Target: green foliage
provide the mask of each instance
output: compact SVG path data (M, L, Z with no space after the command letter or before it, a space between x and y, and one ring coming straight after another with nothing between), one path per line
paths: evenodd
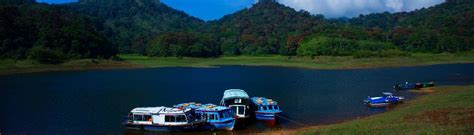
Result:
M303 43L297 51L298 55L305 56L318 56L325 55L340 56L344 56L348 55L356 49L356 46L355 46L353 41L347 39L337 38L319 37L315 37L317 38L312 39L307 42Z
M171 8L166 5L161 3L157 0L80 0L79 2L66 5L64 7L90 16L94 20L98 30L110 40L115 45L116 45L121 53L134 53L145 54L148 43L153 39L160 35L172 32L191 31L196 31L204 25L203 21L188 15L183 12Z
M25 59L30 48L37 46L61 51L66 59L83 58L107 58L116 54L118 49L121 53L129 53L144 54L151 56L208 57L243 55L266 55L271 54L317 56L321 55L367 57L403 56L408 52L441 53L445 52L456 53L474 51L473 23L474 13L474 2L467 0L451 0L436 6L407 13L383 13L364 15L351 19L326 19L321 15L313 15L305 11L297 11L271 0L263 0L255 4L250 8L244 9L215 21L205 22L169 7L157 0L80 0L80 2L56 6L36 4L30 0L22 0L18 1L6 0L0 8L0 58Z
M358 50L360 51L356 51L353 55L354 58L362 58L379 57L393 57L406 56L410 56L411 54L407 52L405 52L398 50L388 50L376 51L362 50Z
M39 46L31 48L28 53L28 58L39 62L45 64L58 64L64 62L65 58L64 54L61 51L57 50L52 50L49 48Z
M68 12L61 7L39 4L30 4L32 5L9 6L0 6L0 58L4 58L23 59L27 58L27 52L29 58L35 59L41 62L52 63L57 63L66 59L85 58L107 58L116 54L115 47L110 44L107 39L98 33L90 23L87 17ZM53 58L58 58L58 60L53 60ZM35 49L31 48L36 45Z
M159 56L166 57L170 56L181 57L216 57L221 55L219 46L214 39L208 35L200 35L192 33L182 32L178 33L173 33L165 34L153 40L149 45L147 51L147 56Z
M312 16L309 12L303 11L298 12L291 8L285 6L276 2L266 1L261 1L261 2L254 4L251 8L242 10L230 15L228 15L219 20L208 23L210 26L207 32L214 34L221 39L218 41L221 43L224 55L238 55L242 54L247 55L276 54L294 55L299 43L303 38L305 36L312 32L314 26L324 23L324 17L320 15Z
M361 26L367 28L381 28L388 32L387 37L390 41L401 48L406 51L437 53L446 52L456 52L474 50L473 34L474 32L473 26L474 18L474 2L467 0L448 0L447 2L429 8L425 8L408 13L406 12L392 14L388 13L383 13L364 15L350 20L349 23L354 26Z
M337 38L321 37L317 36L310 39L303 43L298 49L297 54L301 56L319 56L323 55L330 56L343 56L354 55L358 57L382 56L392 56L388 53L395 53L394 51L384 52L384 51L397 49L397 47L390 43L372 41L364 40L352 40L341 38Z

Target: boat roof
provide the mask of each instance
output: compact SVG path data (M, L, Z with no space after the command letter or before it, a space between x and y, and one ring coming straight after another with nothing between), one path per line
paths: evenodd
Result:
M131 113L135 113L152 114L164 113L175 114L184 113L191 110L191 109L186 108L184 109L179 108L175 108L160 106L162 107L140 107L132 109Z
M230 108L223 106L218 106L214 104L209 104L211 103L205 104L198 103L192 102L188 102L190 103L183 103L175 105L174 106L174 107L179 108L187 108L194 109L198 111L217 111L226 110Z
M389 92L388 92L384 92L381 94L388 96L392 96L394 94Z
M259 105L278 105L277 101L274 101L274 100L263 97L252 97L251 100L254 104Z
M249 99L249 97L247 93L243 90L239 89L228 89L230 90L226 90L224 93L223 99L241 98L245 99Z
M207 104L205 105L204 105L200 108L197 109L197 111L218 111L227 110L230 108L223 106L219 106L212 104Z

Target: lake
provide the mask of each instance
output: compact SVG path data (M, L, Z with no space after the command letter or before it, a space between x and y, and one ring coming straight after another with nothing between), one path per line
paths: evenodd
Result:
M252 96L261 96L271 98L279 102L280 106L284 111L282 115L290 120L282 120L280 125L275 128L299 128L301 124L308 125L328 124L384 112L389 109L369 109L361 101L369 96L379 96L383 92L392 92L391 85L408 81L434 81L440 85L465 85L474 84L474 64L453 64L429 66L367 69L315 70L296 68L273 67L223 66L219 68L167 68L89 71L57 72L24 74L0 76L0 133L64 134L75 134L130 133L121 124L126 114L135 107L152 106L170 106L183 102L220 103L224 90L234 88L244 89ZM257 123L250 125L245 129L237 132L251 132L265 130L265 127ZM415 98L417 94L406 92L394 92L395 95L401 95L411 99Z

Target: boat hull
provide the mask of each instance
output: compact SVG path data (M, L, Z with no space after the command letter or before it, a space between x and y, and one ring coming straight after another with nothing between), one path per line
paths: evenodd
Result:
M368 103L368 106L371 107L386 107L390 105L390 103Z
M278 113L263 113L255 112L255 119L258 121L265 123L266 126L271 126L271 127L276 125L278 121L278 116L277 118Z
M178 126L158 125L144 125L130 124L126 124L126 128L129 129L133 130L150 131L166 132L177 131L191 131L201 128L199 127L203 127L199 124L197 124Z
M230 120L222 122L208 122L208 124L205 124L207 125L203 127L203 129L208 130L234 130L235 125L236 121L233 119L231 120Z

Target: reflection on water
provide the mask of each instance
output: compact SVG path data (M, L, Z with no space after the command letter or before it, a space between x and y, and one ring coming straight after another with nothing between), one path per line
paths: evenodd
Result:
M89 134L112 133L128 133L133 134L137 131L128 131L121 125L122 119L132 108L143 106L170 106L177 103L193 101L197 102L218 104L225 89L238 88L246 90L250 96L263 96L277 100L284 112L281 115L289 120L281 120L280 125L273 128L299 128L301 124L310 125L317 125L338 122L359 117L367 116L386 111L388 109L369 109L361 101L368 96L380 96L381 92L390 91L393 84L408 81L435 81L441 85L461 85L474 84L474 64L455 64L453 65L444 65L417 67L342 70L312 70L293 68L267 67L226 66L219 68L169 68L147 69L92 71L41 73L0 76L0 105L2 109L0 113L0 131L11 133L32 133L37 134L66 133ZM271 130L259 123L249 124L244 130L233 131L229 133L244 133ZM405 92L394 92L394 94L404 96L410 100L418 94ZM209 134L209 132L193 132L192 134Z

